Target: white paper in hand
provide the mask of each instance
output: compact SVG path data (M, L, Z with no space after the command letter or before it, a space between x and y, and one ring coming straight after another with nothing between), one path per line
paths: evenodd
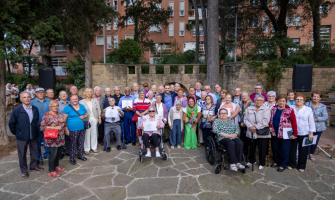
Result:
M310 139L308 137L304 138L302 145L302 147L313 145L315 145L317 141L318 136L316 135L317 136L313 136L313 141L312 142L308 140Z
M288 136L288 131L292 131L292 128L283 128L283 139L290 139L289 134Z
M150 122L145 122L143 123L144 131L147 132L151 131L156 132L157 132L157 122L155 121L148 121Z
M132 108L133 107L133 103L132 100L122 100L122 108L128 107Z

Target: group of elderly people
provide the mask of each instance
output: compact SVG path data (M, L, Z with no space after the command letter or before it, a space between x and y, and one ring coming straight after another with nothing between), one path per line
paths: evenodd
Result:
M149 138L153 141L153 146L156 151L156 157L160 157L158 140L161 136L165 138L164 142L170 141L171 149L177 148L194 149L205 143L207 138L213 134L220 143L226 146L230 161L230 169L234 171L246 168L241 163L242 154L246 155L248 166L256 162L255 153L257 146L259 154L259 170L264 169L266 161L269 157L269 145L271 145L274 163L270 167L276 167L278 172L290 169L296 168L301 172L305 171L307 159L315 160L314 154L316 149L316 145L307 145L306 140L312 141L314 136L318 136L317 143L325 129L325 122L328 118L326 106L320 103L321 93L316 91L312 92L312 101L306 103L306 96L291 90L285 95L278 95L273 91L262 93L262 84L255 84L255 93L250 95L246 92L242 92L240 88L236 88L233 95L222 89L219 85L215 85L215 93L211 93L210 85L206 85L203 91L199 81L194 87L190 87L188 96L179 84L159 86L158 88L154 85L149 89L148 84L144 82L142 90L136 82L132 88L126 87L121 95L119 86L114 86L114 96L110 88L105 88L105 95L101 95L101 87L85 88L83 98L77 95L78 91L76 86L70 87L70 96L64 91L59 92L59 100L53 99L53 91L45 92L43 88L36 88L36 99L32 99L30 92L25 91L20 94L20 99L24 103L13 111L10 119L9 126L13 134L17 135L21 171L24 178L28 177L26 158L27 144L29 144L31 159L30 169L39 171L44 169L37 166L40 157L35 157L35 153L40 152L40 145L44 133L44 150L48 151L49 165L49 175L53 177L60 177L59 172L66 170L59 167L59 161L64 155L63 147L65 146L65 154L70 156L70 163L76 165L75 155L80 160L86 161L84 154L88 155L91 151L98 152L98 143L102 144L107 152L111 151L111 139L116 139L116 149L121 150L121 139L123 131L126 144L136 145L137 137L147 150L146 157L151 157ZM147 126L148 122L155 122L156 127L148 131ZM57 132L56 138L46 139L46 134ZM35 130L32 126L35 122L41 131ZM26 136L21 136L24 127ZM40 132L35 135L34 131Z

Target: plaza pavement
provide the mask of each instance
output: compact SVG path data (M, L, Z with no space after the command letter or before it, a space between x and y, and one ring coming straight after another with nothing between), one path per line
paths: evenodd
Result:
M296 170L285 170L282 174L269 167L259 171L256 165L254 173L249 168L244 175L240 172L223 171L219 174L214 174L214 166L208 164L205 158L203 146L195 150L177 149L172 150L165 145L169 158L167 162L156 158L145 158L141 164L138 158L139 147L128 145L127 149L119 151L115 149L114 142L113 147L111 152L102 151L102 146L99 145L99 152L89 154L87 162L77 160L77 165L71 165L67 156L60 162L60 166L66 168L66 172L61 172L61 177L57 178L48 177L48 160L44 161L45 172L30 172L28 180L21 178L17 155L13 154L0 160L0 199L7 200L23 199L28 200L46 199L59 200L72 200L85 199L89 200L104 199L118 200L123 199L148 199L152 200L159 199L181 199L185 200L202 199L214 200L219 199L246 199L250 200L287 199L307 200L335 199L335 160L330 160L321 151L316 157L317 161L308 163L306 173L300 173Z

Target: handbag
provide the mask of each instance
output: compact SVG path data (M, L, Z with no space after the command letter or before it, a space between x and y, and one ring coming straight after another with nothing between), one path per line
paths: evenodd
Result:
M139 115L135 114L134 115L132 118L132 121L135 122L139 121L138 120ZM144 104L145 98L142 103L142 107Z
M262 129L256 129L256 133L259 135L269 135L270 134L270 130L269 127L265 127ZM254 112L255 120L256 125L257 124L256 117L255 113Z
M59 132L60 131L56 129L52 129L50 130L44 130L44 139L57 139Z
M85 121L83 118L82 120L84 124L84 129L88 129L92 126L91 125L89 121ZM79 117L80 115L74 108L71 104L69 105L78 115Z
M200 127L201 129L212 128L212 127L211 123L206 120L207 121L202 121L200 125Z

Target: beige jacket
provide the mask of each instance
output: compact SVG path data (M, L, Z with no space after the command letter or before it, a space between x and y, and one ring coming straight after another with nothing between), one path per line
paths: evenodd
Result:
M174 114L174 110L176 110L176 106L174 106L170 109L168 117L168 122L169 126L173 126L173 117L175 113ZM179 112L180 112L181 127L181 131L182 131L184 126L183 117L183 108L181 108Z
M266 127L269 127L269 123L271 115L270 108L263 104L256 112L256 106L251 106L246 109L246 113L244 118L244 122L247 127L247 131L246 136L250 138L252 137L252 134L249 128L253 126L254 126L258 129L262 129ZM254 132L253 137L254 139L261 138L271 138L271 134L265 135L259 135L255 133Z
M98 118L101 113L100 106L97 100L98 99L92 98L92 110L94 118L98 119ZM88 119L92 116L90 116L91 112L90 113L88 105L85 99L83 99L78 102L83 105L87 111L88 115L89 115L87 119Z

